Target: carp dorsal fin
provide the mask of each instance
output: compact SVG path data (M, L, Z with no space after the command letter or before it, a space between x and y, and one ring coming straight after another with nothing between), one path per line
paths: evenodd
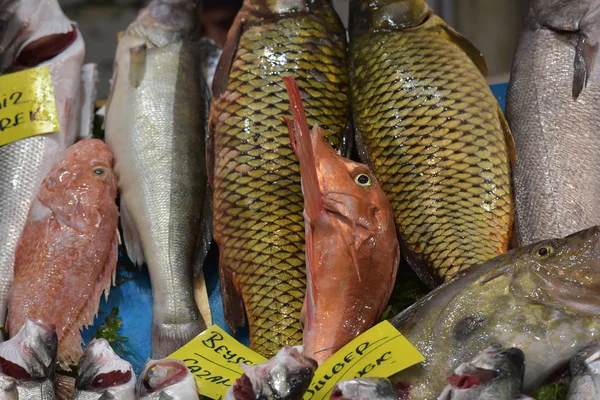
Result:
M488 74L488 67L484 57L480 50L474 45L466 38L462 35L450 27L445 23L439 25L442 27L442 35L462 49L473 62L485 78Z
M586 86L594 66L594 62L598 52L598 43L593 43L587 38L585 34L578 34L578 41L576 47L576 53L574 63L574 70L572 94L574 100L576 100Z
M516 144L509 125L504 114L501 109L499 104L496 104L497 112L500 122L507 148L510 163L513 168L516 164L517 159Z
M130 58L129 79L129 83L130 87L135 88L139 87L142 81L145 74L146 68L146 54L147 48L146 44L144 44L130 49Z

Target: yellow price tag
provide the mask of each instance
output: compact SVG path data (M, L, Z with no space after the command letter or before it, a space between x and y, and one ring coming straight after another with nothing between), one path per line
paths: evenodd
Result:
M194 376L202 395L215 399L221 399L229 388L243 373L239 364L255 365L265 362L265 358L251 350L237 341L216 325L213 325L170 356L183 361Z
M55 132L60 130L52 80L49 67L43 66L5 75L0 77L0 146L28 137Z
M329 399L335 384L341 381L357 378L374 377L389 377L402 370L423 361L425 359L413 345L388 322L384 321L375 326L356 338L325 361L315 372L312 382L303 398L305 400L325 400Z

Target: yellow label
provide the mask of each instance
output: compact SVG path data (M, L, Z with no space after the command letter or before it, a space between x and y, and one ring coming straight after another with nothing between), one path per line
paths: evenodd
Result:
M49 66L43 66L5 75L0 77L0 146L22 139L33 136L59 131L60 127Z
M304 400L326 400L330 398L332 390L337 382L356 378L375 377L389 377L402 370L423 361L425 359L413 345L388 322L384 321L380 323L356 338L324 362L317 370L307 392L304 396Z
M243 373L239 363L254 365L266 362L265 358L241 344L216 325L213 325L170 356L183 361L194 376L202 395L215 399L221 399L229 388Z

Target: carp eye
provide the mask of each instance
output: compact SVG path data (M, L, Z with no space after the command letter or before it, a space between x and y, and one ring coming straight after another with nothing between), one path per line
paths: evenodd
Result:
M553 250L554 249L550 246L548 244L537 249L537 255L540 257L544 258L552 254Z
M360 186L365 187L369 187L373 184L372 183L370 176L366 174L360 174L355 177L355 182Z
M100 167L96 167L94 170L94 174L99 176L104 174L105 172L104 168Z

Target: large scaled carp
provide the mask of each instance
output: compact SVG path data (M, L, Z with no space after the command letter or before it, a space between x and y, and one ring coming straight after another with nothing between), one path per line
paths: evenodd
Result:
M432 12L423 0L352 0L351 5L350 43L351 59L351 94L357 143L362 161L370 165L392 204L403 253L424 282L432 287L451 278L458 272L506 252L510 245L513 217L510 176L511 135L501 110L481 73L486 71L486 64L479 51Z
M334 148L340 148L349 117L348 74L346 63L346 37L344 28L329 0L306 1L302 0L246 0L231 30L214 78L209 128L212 144L208 146L209 176L213 173L215 237L220 251L219 263L222 295L226 318L232 329L245 324L244 307L248 316L251 348L266 357L271 357L284 345L299 345L302 340L300 317L306 286L303 209L299 165L292 148L286 125L281 117L290 115L288 97L281 76L292 76L298 82L310 125L318 124Z
M523 389L526 393L534 389L558 369L565 366L576 353L600 335L600 227L594 227L561 239L548 240L517 249L470 269L434 291L428 296L397 316L392 322L399 330L424 356L426 361L397 374L392 381L411 386L410 393L413 400L435 400L446 384L446 379L460 363L471 359L488 346L497 343L505 347L517 347L525 352L526 366Z

